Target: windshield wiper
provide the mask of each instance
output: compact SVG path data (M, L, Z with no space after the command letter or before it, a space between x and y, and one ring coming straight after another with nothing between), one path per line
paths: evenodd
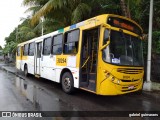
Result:
M120 31L120 32L122 36L121 35L121 39L124 41L125 49L125 56L127 56L127 49L126 42L127 40L123 32L123 30Z
M124 54L123 58L124 56L126 61L130 62L130 63L132 66L134 61L133 58L133 48L131 40L131 36L129 34L128 38L127 35L124 34L122 30L121 32L121 36L122 34L121 39L122 39L124 43L124 48L125 46L124 50L125 48L125 56ZM129 50L130 52L131 50L131 56L130 54ZM129 41L128 39L129 36ZM127 37L127 38L126 39L126 37ZM129 42L129 43L128 44L128 42Z

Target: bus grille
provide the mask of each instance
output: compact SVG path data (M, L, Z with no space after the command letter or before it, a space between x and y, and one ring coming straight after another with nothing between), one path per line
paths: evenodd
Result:
M139 74L143 72L143 69L138 69L124 68L118 68L117 71L118 72L126 74Z
M137 80L132 79L134 80L120 80L123 82L135 82L141 79L135 79Z

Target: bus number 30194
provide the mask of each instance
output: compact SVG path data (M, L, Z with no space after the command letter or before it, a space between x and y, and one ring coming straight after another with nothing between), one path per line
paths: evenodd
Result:
M66 58L57 58L57 63L66 63Z

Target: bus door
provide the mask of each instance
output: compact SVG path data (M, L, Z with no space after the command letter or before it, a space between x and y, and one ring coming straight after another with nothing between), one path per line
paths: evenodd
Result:
M96 91L96 87L97 73L97 64L98 54L97 56L98 51L99 35L99 29L98 27L93 29L83 31L83 36L81 54L81 61L80 78L80 87L86 89L93 91Z
M36 42L36 50L35 63L35 73L36 75L40 75L40 68L41 62L40 64L41 58L42 44L42 42L38 42L37 44Z
M108 75L108 74L107 70L111 70L110 66L109 65L106 61L110 61L110 59L111 61L110 56L112 56L112 54L109 54L109 50L110 38L110 33L111 27L109 25L105 24L103 24L102 26L101 24L100 34L99 49L98 57L99 59L98 58L97 71L98 71L97 80L98 80L96 86L96 94L103 94L100 92L107 90L107 89L106 85L105 87L106 83L103 87L102 83L105 81L106 82L107 80L106 79Z

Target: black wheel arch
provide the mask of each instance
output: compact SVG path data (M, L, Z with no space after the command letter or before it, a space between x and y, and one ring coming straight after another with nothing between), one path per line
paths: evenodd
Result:
M27 67L28 67L27 63L24 64L24 70L26 66Z

